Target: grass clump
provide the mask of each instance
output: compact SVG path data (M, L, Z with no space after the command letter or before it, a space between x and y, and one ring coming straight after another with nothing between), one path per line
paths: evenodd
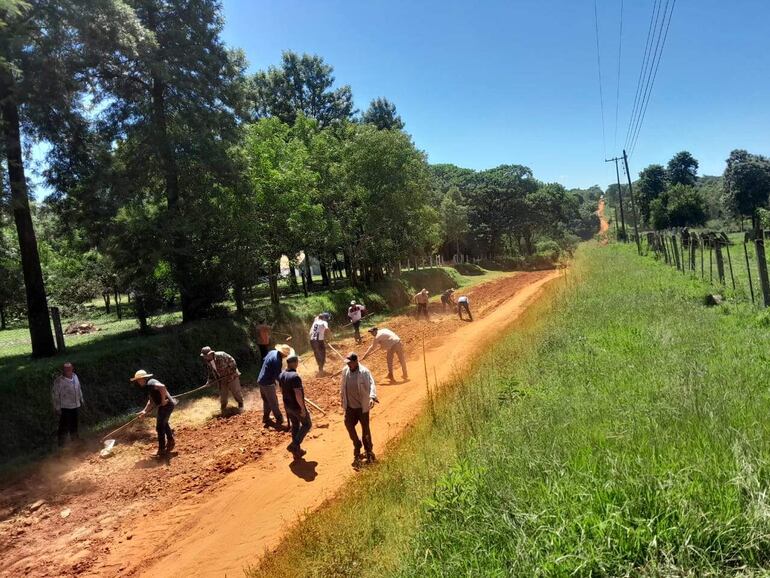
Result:
M426 417L380 467L355 480L351 494L302 525L254 576L282 570L284 575L323 576L454 576L671 575L682 576L765 575L770 569L770 437L768 396L770 335L756 320L756 311L744 303L708 308L701 303L705 285L652 260L637 257L632 246L582 247L561 294L529 311L530 324L501 341L475 371L442 398L435 423Z

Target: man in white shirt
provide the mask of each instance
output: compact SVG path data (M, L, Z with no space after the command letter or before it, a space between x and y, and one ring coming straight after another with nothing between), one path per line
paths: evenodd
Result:
M310 344L314 354L318 367L318 376L324 375L324 367L326 359L326 337L331 335L328 322L330 318L330 313L320 313L314 320L309 334Z
M377 403L376 386L370 371L360 363L356 353L351 353L345 358L347 366L343 369L340 388L341 402L344 412L344 423L354 447L354 459L352 466L357 469L362 464L361 447L365 452L365 458L368 463L373 463L376 459L373 450L369 418L370 409ZM361 438L359 438L356 428L357 424L361 425Z
M64 447L68 436L72 440L79 440L78 429L78 412L84 401L81 387L78 377L71 362L65 362L62 368L62 374L56 377L53 383L52 392L53 409L59 417L58 438L59 447Z
M463 309L467 314L470 321L474 321L470 309L469 304L469 300L467 296L460 296L457 301L458 309L458 314L460 319L463 320Z
M394 355L397 355L400 363L404 381L408 380L408 375L402 341L392 330L374 327L368 330L374 337L372 344L361 359L363 360L371 353L378 348L386 351L386 355L388 368L388 379L395 381L393 373L393 363Z
M355 339L357 343L361 343L362 339L360 333L360 327L361 321L365 307L354 300L350 303L348 311L348 316L354 329Z

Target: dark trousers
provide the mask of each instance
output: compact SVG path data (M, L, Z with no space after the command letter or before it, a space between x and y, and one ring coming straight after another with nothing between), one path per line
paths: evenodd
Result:
M157 408L156 429L158 437L158 446L159 452L163 452L166 450L167 444L173 440L173 431L169 424L170 417L174 409L174 405L169 402L164 406L160 406Z
M326 345L324 340L311 340L310 342L314 355L316 361L318 366L319 372L323 372L324 367L326 359Z
M270 413L272 412L277 425L280 426L283 424L283 415L281 414L275 385L260 385L260 393L263 403L263 423L266 425L270 423Z
M458 303L458 314L460 319L463 319L463 313L462 315L463 308L467 313L468 317L471 321L473 320L468 303L460 302L462 303Z
M352 325L354 330L354 334L356 342L361 342L360 327L361 323L360 319L359 321L352 322Z
M450 307L451 309L452 303L448 297L443 297L443 295L441 299L442 305L442 311L446 311L446 307Z
M345 409L344 423L354 447L354 454L357 456L362 446L368 452L372 452L372 443L369 419L369 411L365 412L360 408L351 408L349 407ZM362 439L359 439L356 429L357 423L361 423Z
M429 319L428 308L428 304L426 303L417 303L417 319L421 319L420 318L421 315L425 315L424 316L427 321Z
M78 430L78 408L66 409L68 408L61 408L60 413L58 431L58 445L61 447L65 445L68 436L68 434L71 440L79 439Z
M305 416L301 416L299 411L292 410L287 408L286 411L288 419L291 429L292 443L296 448L300 448L301 444L312 425L310 413L306 411Z

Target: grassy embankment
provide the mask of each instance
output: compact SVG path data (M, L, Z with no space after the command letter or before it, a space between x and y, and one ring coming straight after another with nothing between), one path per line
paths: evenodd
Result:
M252 576L347 576L728 575L765 574L770 568L770 458L769 333L764 316L745 303L708 309L702 304L709 287L653 260L638 258L632 245L599 247L593 243L580 249L568 283L528 312L518 328L497 344L469 377L455 383L436 403L436 420L428 412L379 466L356 478L339 499L301 524Z
M180 315L173 312L154 318L153 335L139 335L135 319L118 320L114 312L108 316L102 309L92 309L87 315L77 320L94 322L101 330L84 336L66 336L68 351L66 357L74 363L83 384L86 401L81 418L85 428L99 428L121 420L126 413L143 403L141 394L127 379L140 367L155 373L177 394L203 382L203 369L197 354L201 346L207 344L229 352L236 358L247 382L256 376L258 360L250 346L246 320L234 316L180 325ZM49 451L55 440L56 419L50 401L50 385L62 362L62 357L34 360L29 358L29 335L26 328L0 331L0 402L5 418L0 433L0 462L7 467L17 461L23 462ZM448 267L404 272L400 280L390 279L370 289L342 288L311 293L309 297L293 296L285 298L277 312L262 300L250 303L247 313L250 318L264 317L268 322L277 321L274 340L283 341L290 332L293 336L292 344L302 352L307 346L307 328L314 315L329 310L333 315L333 328L347 323L346 309L353 298L364 302L377 315L366 321L372 322L406 305L415 286L426 286L435 292L449 286L464 286L493 279L501 273L484 271L475 276L463 276Z

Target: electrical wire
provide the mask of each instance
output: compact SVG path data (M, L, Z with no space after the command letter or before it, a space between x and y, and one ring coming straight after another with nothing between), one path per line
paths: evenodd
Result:
M605 159L606 157L606 141L605 118L604 111L603 94L601 70L600 47L599 36L598 17L597 0L594 0L595 32L597 55L598 78L599 82L600 107L601 111L601 122L602 130L603 148Z
M642 64L639 75L633 104L625 141L624 148L628 148L632 130L632 126L635 126L635 122L639 105L639 101L645 83L643 79L646 79L646 72L648 67L650 51L652 45L654 36L653 31L656 27L660 5L659 0L655 0L652 13L650 19L643 57Z
M642 110L641 117L633 142L631 143L629 156L633 155L646 114L648 104L650 100L652 89L653 88L662 57L670 26L674 8L676 4L676 0L672 0L671 9L668 14L668 18L662 41L659 55L655 67L649 89L649 93Z
M624 0L621 0L620 13L620 26L619 31L618 54L617 81L616 98L615 123L614 134L613 148L616 149L617 145L618 117L619 113L620 91L621 60L622 52L623 17L624 7Z

